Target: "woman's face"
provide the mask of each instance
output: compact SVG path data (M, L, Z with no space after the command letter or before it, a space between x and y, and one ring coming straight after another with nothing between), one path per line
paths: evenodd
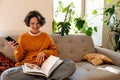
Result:
M30 19L30 30L33 34L37 34L38 33L41 26L39 23L37 18L35 17L34 17Z

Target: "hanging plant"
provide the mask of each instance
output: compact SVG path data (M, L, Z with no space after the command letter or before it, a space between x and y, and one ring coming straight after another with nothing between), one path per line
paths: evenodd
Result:
M84 33L89 36L92 36L92 34L94 31L97 32L97 27L96 26L92 27L89 26L86 20L81 18L80 16L79 18L75 18L74 20L75 26L78 30L79 33Z

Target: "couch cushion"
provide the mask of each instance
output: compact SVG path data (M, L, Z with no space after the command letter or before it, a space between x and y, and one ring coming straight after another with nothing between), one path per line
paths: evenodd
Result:
M87 62L78 62L80 63L76 63L76 70L74 74L69 78L72 80L120 80L120 75L119 77L120 73L120 67L113 65L106 64L97 66L95 66Z
M84 55L82 59L82 60L86 60L91 63L95 65L99 65L104 63L108 63L113 64L115 63L108 57L102 54L98 53L89 53L85 55Z
M6 44L2 52L4 53L2 54L9 58L15 62L14 54L14 50L7 44Z
M15 61L13 52L14 52L12 48L8 45L8 41L5 40L5 37L0 37L0 50L3 54L4 55L9 58L13 60L14 61ZM11 36L10 34L11 37L17 41L18 37L18 35L13 35Z
M91 52L95 52L95 50L92 38L90 36L82 35L74 35L62 36L55 34L56 35L51 35L57 47L59 53L59 57L63 59L68 58L66 59L70 59L76 62L77 62L81 61L81 57L86 53Z
M2 51L5 46L5 44L7 41L2 37L0 37L0 51Z

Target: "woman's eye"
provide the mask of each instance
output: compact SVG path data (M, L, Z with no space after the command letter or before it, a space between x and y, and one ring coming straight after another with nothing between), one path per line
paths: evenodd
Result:
M34 23L31 23L31 25L34 25Z

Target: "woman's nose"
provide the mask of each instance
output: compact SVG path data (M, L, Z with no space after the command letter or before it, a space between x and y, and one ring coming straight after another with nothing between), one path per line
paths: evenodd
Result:
M34 27L40 27L40 25L38 24L34 24Z

